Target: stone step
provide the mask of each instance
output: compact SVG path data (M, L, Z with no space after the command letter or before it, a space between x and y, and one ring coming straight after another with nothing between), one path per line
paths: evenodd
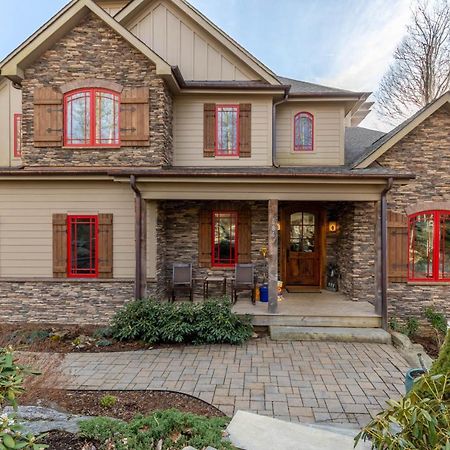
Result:
M381 328L361 328L339 327L315 327L277 326L269 326L271 340L317 341L348 342L367 343L392 344L391 335Z

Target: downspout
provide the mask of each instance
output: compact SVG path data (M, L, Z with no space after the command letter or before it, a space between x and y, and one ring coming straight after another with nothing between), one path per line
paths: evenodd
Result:
M277 138L276 129L276 108L281 104L285 103L288 99L289 95L289 91L287 90L286 89L283 99L279 101L274 103L272 109L272 166L278 168L279 166L276 159L276 136Z
M141 192L137 186L136 181L136 175L131 175L130 180L130 185L135 194L135 283L134 296L136 300L143 298L142 285L141 251L142 233L142 196Z
M393 185L393 178L391 177L387 180L387 184L381 194L381 254L382 258L381 269L381 303L382 325L383 329L388 330L388 301L387 294L388 282L387 253L388 251L387 244L387 194L391 189Z

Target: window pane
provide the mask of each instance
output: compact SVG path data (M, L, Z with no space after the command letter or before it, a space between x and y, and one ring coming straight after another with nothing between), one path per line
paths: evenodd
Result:
M70 271L71 275L86 276L96 274L96 234L97 222L95 217L90 218L70 218L70 244L71 248L70 255Z
M118 97L116 94L103 92L96 92L96 143L106 145L119 144L118 103Z
M85 145L90 143L90 117L91 113L90 108L90 102L91 94L89 90L85 92L76 93L67 97L66 116L66 143L70 145Z
M237 106L222 106L217 108L217 154L227 156L238 155L238 120L239 112Z
M439 264L439 278L444 279L450 279L450 214L441 214L440 221L440 241Z
M410 224L409 266L410 270L410 277L414 279L422 279L433 278L433 243L434 221L434 214L427 213L418 215L411 219Z
M237 214L232 212L228 213L224 212L215 212L213 218L213 234L214 232L213 241L213 263L219 265L234 265L236 262L237 248L236 238L237 218Z
M300 113L295 116L294 127L294 148L299 151L312 150L313 148L313 121L312 117L308 114L304 113Z
M297 252L315 252L315 215L311 213L296 212L290 215L290 250Z

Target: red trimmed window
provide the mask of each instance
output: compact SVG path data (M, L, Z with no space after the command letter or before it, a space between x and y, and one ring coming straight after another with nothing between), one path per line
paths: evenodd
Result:
M239 105L217 105L216 108L216 156L239 156Z
M414 214L409 217L408 239L409 245L408 272L408 280L413 281L429 281L433 282L446 281L450 281L450 211L439 211L427 211Z
M81 89L67 93L64 98L64 145L71 147L116 147L120 145L119 128L119 118L120 96L118 93L109 90L93 88L91 89Z
M21 157L22 145L22 114L18 113L14 115L14 157L19 158L17 157Z
M295 115L294 120L294 151L314 151L314 119L313 115L307 112L300 112Z
M81 278L96 278L98 275L98 216L93 216L84 215L80 216L68 216L68 277Z
M238 241L237 237L238 223L238 214L234 211L214 211L212 214L212 265L218 267L229 267L233 266L237 263L238 253Z

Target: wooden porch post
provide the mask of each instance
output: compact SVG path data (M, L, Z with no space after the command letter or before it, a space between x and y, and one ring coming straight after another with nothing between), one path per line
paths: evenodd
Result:
M268 284L269 292L268 313L276 313L278 306L278 285L277 287L278 279L278 200L272 199L268 201Z

